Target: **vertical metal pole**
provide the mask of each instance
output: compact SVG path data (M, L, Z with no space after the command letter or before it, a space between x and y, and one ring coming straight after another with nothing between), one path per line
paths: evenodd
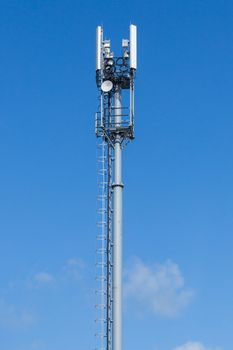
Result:
M122 159L121 138L120 134L116 134L115 141L114 179L113 188L113 350L122 350L122 196L123 192L122 175ZM118 87L116 87L116 91L114 96L115 118L115 122L116 128L121 126L121 89Z
M106 305L107 303L106 318L107 322L106 329L106 350L112 350L111 346L112 318L112 282L111 278L112 270L112 222L112 187L111 189L112 183L112 147L108 141L107 158L108 163L107 186L107 243L107 300ZM111 125L111 117L112 105L111 107L112 101L110 94L108 97L108 120L107 122L108 126Z

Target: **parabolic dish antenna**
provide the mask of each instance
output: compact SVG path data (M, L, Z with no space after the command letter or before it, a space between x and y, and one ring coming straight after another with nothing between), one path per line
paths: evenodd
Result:
M109 80L104 81L101 85L101 90L106 93L111 91L113 87L113 83Z

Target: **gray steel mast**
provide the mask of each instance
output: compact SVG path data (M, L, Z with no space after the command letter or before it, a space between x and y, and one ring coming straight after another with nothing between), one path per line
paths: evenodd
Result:
M95 120L95 129L99 144L98 168L99 182L98 209L99 217L98 226L100 231L97 235L98 246L97 251L97 274L96 278L98 285L96 293L98 297L97 308L97 334L99 341L97 350L122 350L122 249L123 245L122 202L123 191L122 174L122 148L130 141L134 139L134 82L137 65L137 29L135 25L130 25L130 39L122 39L122 52L120 56L114 56L110 46L110 40L104 40L102 27L98 26L96 30L96 81L99 93L99 105ZM128 106L122 106L122 95L128 95Z

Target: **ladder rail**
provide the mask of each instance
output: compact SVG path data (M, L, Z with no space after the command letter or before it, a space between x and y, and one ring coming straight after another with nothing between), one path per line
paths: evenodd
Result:
M96 282L98 286L95 293L98 298L98 300L95 306L97 313L96 323L98 328L98 330L95 335L99 340L99 346L98 350L111 350L112 336L112 173L113 151L112 146L107 137L99 139L99 142L97 148L98 153L97 158L98 189L97 202L97 211L98 219L97 224L98 232L96 236L97 245L96 254L97 260L95 265L97 270L96 277ZM108 98L103 98L103 109L105 112L104 119L110 122L112 113L111 100Z

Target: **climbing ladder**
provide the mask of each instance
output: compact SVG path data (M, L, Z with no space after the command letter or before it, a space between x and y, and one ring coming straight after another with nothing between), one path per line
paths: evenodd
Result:
M97 300L96 307L96 311L97 315L96 320L96 336L98 340L98 346L95 350L111 350L112 303L112 149L108 142L103 138L99 138L97 141L97 164L98 184L97 207L97 217L98 215L97 225L98 233L97 231L96 266L96 296Z

